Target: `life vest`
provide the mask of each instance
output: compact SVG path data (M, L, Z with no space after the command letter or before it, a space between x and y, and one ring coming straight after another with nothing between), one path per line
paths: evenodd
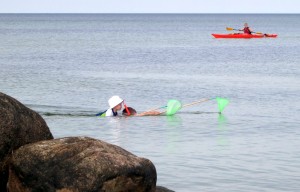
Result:
M250 27L246 27L243 29L244 33L249 34L251 34L251 32L249 28Z

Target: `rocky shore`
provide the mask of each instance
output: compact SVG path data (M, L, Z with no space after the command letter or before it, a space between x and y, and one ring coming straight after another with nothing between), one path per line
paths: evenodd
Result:
M157 174L154 164L149 160L135 155L118 146L96 139L87 137L76 137L58 138L54 139L52 133L44 120L39 114L25 106L15 99L0 92L0 191L18 192L41 191L74 192L94 192L99 191L112 192L139 191L137 192L150 191L164 192L173 191L163 187L156 186L157 178Z

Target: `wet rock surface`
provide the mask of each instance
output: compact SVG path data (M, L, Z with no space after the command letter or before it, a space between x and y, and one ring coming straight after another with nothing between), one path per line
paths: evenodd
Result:
M6 187L8 176L8 163L10 156L13 152L13 151L26 144L32 143L43 140L54 139L45 121L39 114L32 110L28 108L21 103L15 99L5 94L0 92L0 191L6 191Z
M86 137L69 137L64 138L38 142L33 144L26 145L18 149L12 156L12 162L10 166L9 180L8 185L9 191L54 191L58 190L71 191L113 191L156 191L156 181L157 177L155 168L151 161L147 159L138 157L119 147L102 141Z

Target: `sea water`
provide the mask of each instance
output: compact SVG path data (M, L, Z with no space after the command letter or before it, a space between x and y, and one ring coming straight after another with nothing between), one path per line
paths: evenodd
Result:
M88 136L117 145L136 155L150 159L156 167L158 178L157 184L176 191L243 191L247 192L260 191L300 191L300 123L299 119L300 105L300 15L296 14L152 14L0 14L0 91L12 96L43 116L55 138L74 136ZM220 115L218 111L217 102L213 100L182 109L172 117L165 116L98 118L95 114L108 108L107 100L114 94L124 98L128 106L134 107L138 112L165 105L169 99L176 99L186 104L205 98L225 97L231 102ZM253 31L278 34L278 38L246 39L214 39L210 33L231 33L235 31L226 31L226 27L241 28L244 22L248 22Z

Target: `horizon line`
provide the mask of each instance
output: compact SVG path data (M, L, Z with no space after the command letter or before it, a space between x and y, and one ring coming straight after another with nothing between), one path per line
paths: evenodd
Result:
M228 12L220 13L209 12L205 13L196 13L190 12L192 13L186 12L188 13L178 12L148 12L144 13L140 12L107 12L103 13L95 12L0 12L0 14L300 14L300 13L289 13L291 12L283 13L265 13L261 12L257 13L253 13L251 12L247 13L241 12L243 13L232 13Z

